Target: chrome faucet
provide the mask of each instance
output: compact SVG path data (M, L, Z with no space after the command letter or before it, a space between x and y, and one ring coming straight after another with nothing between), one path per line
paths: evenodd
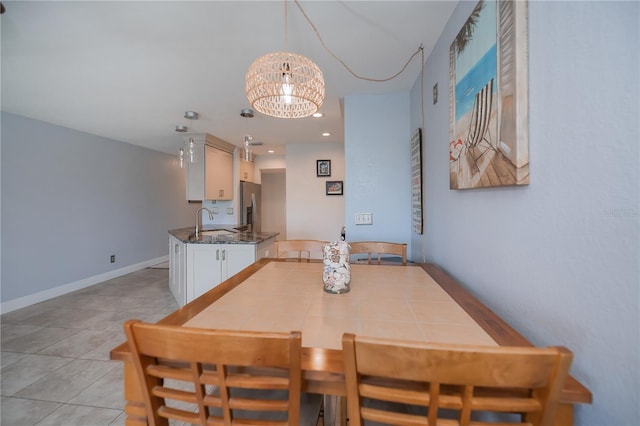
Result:
M212 220L214 219L214 215L212 211L205 207L201 207L196 211L195 222L195 239L199 238L199 223L201 218L201 214L200 214L202 210L206 210L209 214L209 219Z

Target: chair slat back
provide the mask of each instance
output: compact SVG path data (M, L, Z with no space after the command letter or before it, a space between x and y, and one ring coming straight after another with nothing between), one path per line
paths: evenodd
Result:
M552 425L560 392L567 376L572 359L572 353L563 347L538 348L530 347L491 347L425 343L363 337L345 333L342 340L348 410L351 425L361 425L364 420L376 421L389 424L414 424L431 425L446 418L450 422L454 417L462 426L471 424L472 415L487 416L490 412L494 417L485 418L486 424L504 424L505 413L518 413L518 419L509 418L510 424ZM389 403L411 404L415 409L399 409ZM490 423L497 418L497 423Z
M277 258L286 258L297 259L298 261L314 259L323 259L323 248L329 241L315 240L284 240L275 242L276 246L275 250Z
M145 401L145 407L149 425L168 425L168 420L204 425L209 424L229 425L244 421L248 424L281 425L298 425L300 416L301 358L301 332L284 333L214 330L152 324L132 320L125 323L124 327Z
M382 255L388 254L400 256L402 260L402 265L406 265L407 261L407 244L404 243L369 241L362 241L360 242L350 242L349 244L351 248L350 253L352 255L363 254L367 254L367 260L369 264L378 263L376 264L381 264Z

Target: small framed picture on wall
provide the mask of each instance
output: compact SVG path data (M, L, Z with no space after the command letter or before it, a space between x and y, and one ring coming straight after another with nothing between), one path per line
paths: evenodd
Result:
M343 181L327 181L326 184L326 195L343 195Z
M317 167L316 174L317 172L317 177L330 177L331 175L331 160L317 160Z

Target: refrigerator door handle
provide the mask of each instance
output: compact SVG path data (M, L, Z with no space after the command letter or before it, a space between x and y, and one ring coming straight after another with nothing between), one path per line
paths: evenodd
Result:
M251 219L251 223L253 226L256 222L256 202L255 193L252 193L251 196L251 215L252 215Z

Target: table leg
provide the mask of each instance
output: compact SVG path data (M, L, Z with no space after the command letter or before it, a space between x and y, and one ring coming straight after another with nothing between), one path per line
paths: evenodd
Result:
M347 422L347 416L346 397L342 396L324 395L324 426L346 426Z

